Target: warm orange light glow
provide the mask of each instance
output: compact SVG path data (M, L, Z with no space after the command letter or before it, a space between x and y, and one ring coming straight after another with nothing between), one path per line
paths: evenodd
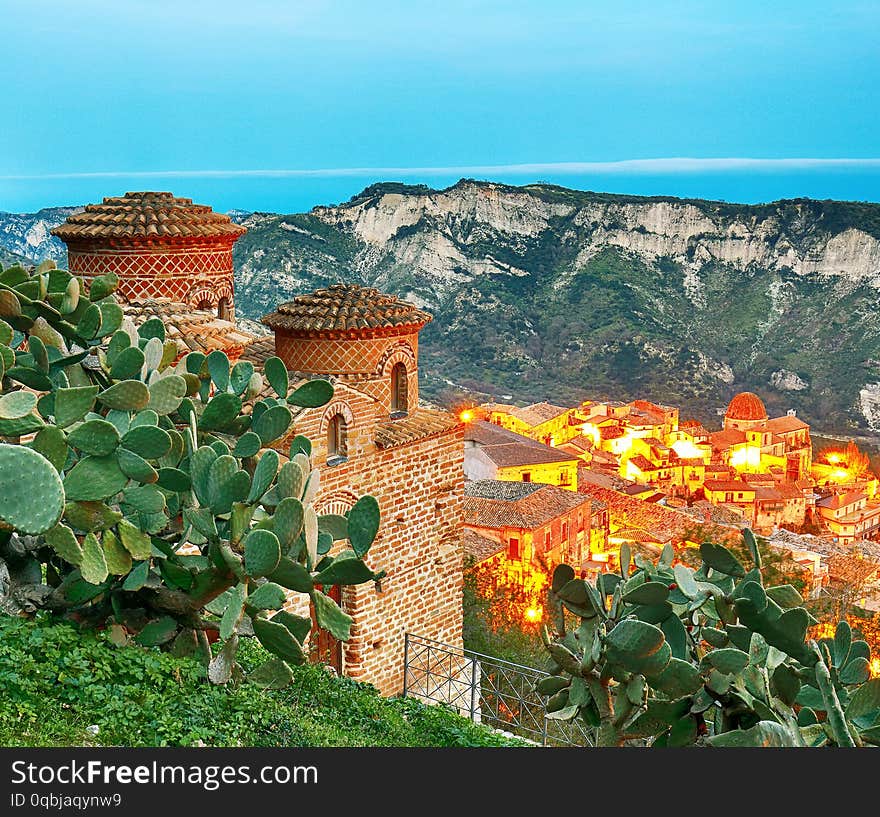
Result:
M467 409L460 412L459 418L462 422L467 423L471 422L474 418L474 414L472 410Z
M540 622L543 616L543 612L540 608L536 607L530 607L525 610L524 615L527 621L534 623Z
M691 440L682 439L673 443L671 447L680 458L685 459L704 459L706 449L697 447Z
M850 475L848 471L844 469L836 469L830 473L830 478L836 481L847 481Z
M871 675L874 679L880 677L880 658L875 657L871 659L870 666Z
M730 465L738 469L742 470L759 467L761 463L761 455L760 448L749 445L734 448L734 450L729 461Z
M828 462L832 464L836 464L840 462L841 458L839 454L835 453L832 453L827 456Z

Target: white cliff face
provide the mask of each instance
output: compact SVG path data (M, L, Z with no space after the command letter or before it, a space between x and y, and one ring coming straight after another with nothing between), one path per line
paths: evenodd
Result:
M859 391L859 406L870 430L880 432L880 383L868 383Z
M37 262L48 259L55 260L60 266L66 266L67 259L66 246L58 239L50 235L50 230L64 221L67 217L82 208L63 207L47 209L31 214L16 214L0 212L0 245L26 258Z

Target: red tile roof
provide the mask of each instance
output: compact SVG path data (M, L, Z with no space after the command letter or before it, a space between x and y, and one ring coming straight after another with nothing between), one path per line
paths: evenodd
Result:
M462 425L456 416L442 410L423 408L419 408L404 417L396 419L390 419L377 425L375 432L374 441L379 448L385 449L422 439L451 430Z
M477 443L486 456L499 468L552 463L578 463L580 458L483 420L477 420L466 424L464 440Z
M765 407L761 399L755 394L751 392L741 392L732 399L729 404L725 415L727 418L739 420L766 420L768 415Z
M292 333L348 333L354 330L399 329L417 329L428 323L432 318L430 314L417 308L412 304L395 296L381 293L377 289L342 283L297 296L292 301L279 305L275 311L263 317L262 322L274 330L280 329Z
M512 406L508 407L507 412L511 415L519 419L533 427L568 413L571 409L566 407L558 406L548 403L547 401L532 404L524 407L516 407Z
M171 192L127 192L123 197L106 197L101 204L89 204L82 211L72 215L62 224L50 232L64 241L77 241L85 239L125 238L144 239L173 239L197 237L219 237L236 239L248 231L243 226L233 223L228 216L214 212L209 206L194 204L190 198L175 198Z
M504 498L506 486L502 480L480 480L465 483L464 512L464 524L480 528L499 529L503 527L512 527L532 530L543 526L555 519L585 505L592 510L591 497L549 485L539 485L536 490L521 491L518 497L515 489L508 493L510 498ZM507 483L512 486L523 485L531 487L537 483Z
M782 416L784 417L773 418L769 419L766 424L768 430L775 434L781 434L794 432L809 428L809 425L798 418L794 416Z
M489 538L470 528L464 528L463 539L465 556L470 558L477 563L484 561L504 551L504 545L501 543Z

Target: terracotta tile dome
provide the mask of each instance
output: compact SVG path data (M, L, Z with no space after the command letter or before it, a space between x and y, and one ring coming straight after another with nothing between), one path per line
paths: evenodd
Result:
M727 419L738 420L766 420L768 416L764 403L757 395L751 392L742 392L734 396L729 404L725 416Z

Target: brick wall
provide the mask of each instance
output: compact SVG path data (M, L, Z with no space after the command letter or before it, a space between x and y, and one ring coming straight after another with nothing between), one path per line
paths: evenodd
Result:
M82 277L86 285L94 277L112 272L119 276L120 284L116 294L124 301L164 297L196 307L207 303L214 311L218 308L221 298L225 298L228 306L227 316L232 320L234 301L232 241L214 242L200 242L175 245L162 244L125 247L98 247L72 244L68 248L68 267L71 273Z

